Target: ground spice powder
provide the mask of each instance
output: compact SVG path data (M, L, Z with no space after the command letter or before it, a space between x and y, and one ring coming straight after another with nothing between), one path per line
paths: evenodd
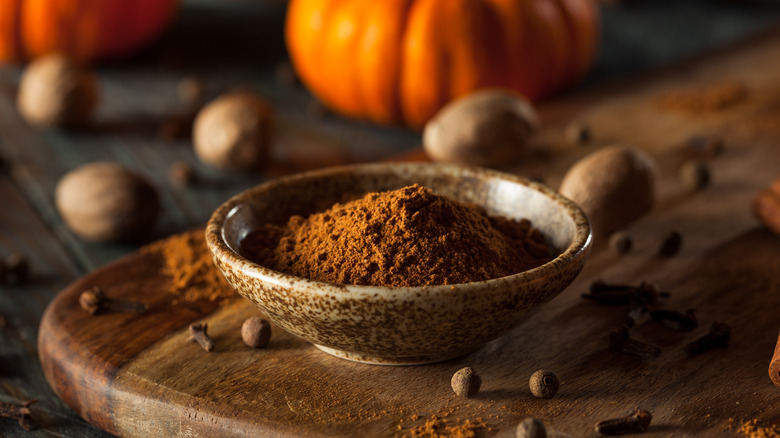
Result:
M667 109L692 115L722 111L732 107L746 99L748 93L746 87L740 83L736 82L726 82L724 83L712 85L705 88L681 91L662 96L658 101L659 105Z
M206 245L204 232L200 230L176 235L141 248L141 253L148 254L160 254L163 260L162 273L170 277L169 286L169 292L175 296L172 304L176 304L181 300L188 302L193 302L201 300L215 301L236 297L235 291L222 276L214 264Z
M307 217L294 216L283 226L268 224L250 233L242 242L242 252L250 259L264 266L293 275L330 283L387 286L418 286L462 283L486 280L525 271L549 261L551 257L543 236L529 221L490 217L478 206L464 204L433 192L427 188L415 185L393 191L368 194L362 198L346 203L337 203L327 210Z
M742 424L737 431L744 436L750 438L780 438L780 429L776 426L767 426L767 427L758 425L757 420L751 420Z

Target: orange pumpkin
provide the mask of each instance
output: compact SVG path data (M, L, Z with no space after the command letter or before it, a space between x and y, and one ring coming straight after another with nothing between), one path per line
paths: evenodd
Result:
M177 8L178 0L1 0L0 5L0 61L22 61L53 52L65 52L83 61L121 57L131 54L160 34L171 21Z
M449 101L479 88L495 86L511 88L535 100L545 97L581 78L591 65L596 49L600 24L597 6L593 0L291 0L287 11L286 40L292 62L304 83L328 106L351 117L369 119L381 123L403 123L418 129Z

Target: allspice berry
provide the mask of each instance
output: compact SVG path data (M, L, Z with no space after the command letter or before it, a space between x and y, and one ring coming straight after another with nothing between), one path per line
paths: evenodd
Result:
M598 150L586 156L573 165L565 175L560 187L560 193L578 204L590 219L595 235L607 236L637 220L653 208L655 202L657 173L655 160L646 153L638 149L624 146L610 146Z
M546 438L547 434L545 425L540 419L529 417L520 422L516 430L516 438Z
M542 369L534 372L529 381L529 388L534 396L540 398L551 398L556 395L560 386L560 381L558 376L554 371Z
M246 345L255 348L264 348L268 343L272 335L270 323L262 317L251 317L246 319L242 325L241 332L242 338Z
M87 240L99 242L118 241L129 241L145 237L152 229L160 210L159 198L156 189L143 177L117 163L109 162L95 162L83 165L65 174L57 184L55 195L56 207L68 227L76 234Z
M71 127L86 124L98 100L97 82L93 74L67 55L61 54L51 54L33 60L26 68L21 78L17 98L17 106L20 113L29 124L41 128L58 127Z
M177 86L177 93L181 101L191 106L199 106L204 99L205 93L205 83L199 78L190 76L192 77L186 77L180 80Z
M428 156L436 161L485 166L495 166L518 160L527 153L529 140L538 128L538 117L532 104L521 95L509 91L486 90L476 92L455 100L444 107L425 125L423 136L423 147Z
M633 245L633 240L629 234L624 231L616 231L610 236L609 241L609 246L611 250L618 254L622 255L628 253L632 249Z
M465 367L456 372L451 379L451 386L454 392L461 397L470 398L478 393L482 382L481 377L470 367Z
M682 246L683 240L682 233L678 230L671 230L664 238L659 249L658 254L659 256L668 258L678 254Z
M221 96L204 107L198 114L195 120L193 131L194 150L198 158L203 162L225 171L248 171L258 169L265 164L269 151L273 135L274 126L272 109L269 103L251 92L243 90L229 93Z

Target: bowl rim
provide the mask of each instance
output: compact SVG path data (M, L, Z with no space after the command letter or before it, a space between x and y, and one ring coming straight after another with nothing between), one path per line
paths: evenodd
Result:
M456 290L462 292L508 281L523 284L538 282L581 262L591 250L593 239L592 229L588 218L577 204L545 185L520 176L482 167L440 163L408 163L386 162L343 165L303 172L272 179L237 193L223 203L212 213L205 230L207 246L215 261L219 260L245 275L282 287L288 287L294 283L302 290L334 293L348 297L362 295L375 296L382 291L412 293L416 292L443 293ZM224 225L229 216L240 206L259 194L293 181L324 178L334 174L355 171L366 172L397 169L411 170L432 167L440 168L442 172L478 175L518 183L538 192L551 199L565 210L574 223L575 234L570 244L557 256L543 265L507 276L474 282L424 286L382 286L327 283L274 270L256 263L243 256L228 245L225 238Z

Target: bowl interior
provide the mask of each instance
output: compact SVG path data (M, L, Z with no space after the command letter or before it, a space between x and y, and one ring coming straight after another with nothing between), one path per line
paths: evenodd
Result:
M543 233L554 256L561 254L571 245L576 235L577 225L572 215L572 205L546 186L489 170L445 165L421 164L380 164L336 168L279 179L246 191L234 198L222 230L224 242L235 252L240 254L240 242L248 233L266 223L284 224L292 215L306 215L327 209L336 202L345 202L369 192L393 190L416 184L427 187L433 191L460 201L477 204L486 210L489 215L517 219L526 218Z

